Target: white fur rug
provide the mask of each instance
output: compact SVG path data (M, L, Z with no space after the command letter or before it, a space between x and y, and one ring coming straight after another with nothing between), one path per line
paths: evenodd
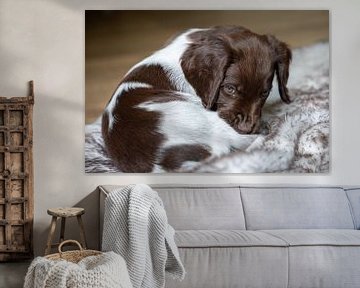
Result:
M329 172L330 153L329 148L330 137L329 90L329 43L321 43L314 45L294 50L288 86L293 102L289 105L283 103L278 95L276 82L263 111L263 119L269 130L266 135L251 136L254 140L244 151L235 151L227 155L201 163L189 169L175 172L186 172L241 173L264 173L268 172L275 173L284 172L307 173L324 173ZM86 126L85 137L85 172L91 173L112 172L120 172L106 155L103 145L100 121Z

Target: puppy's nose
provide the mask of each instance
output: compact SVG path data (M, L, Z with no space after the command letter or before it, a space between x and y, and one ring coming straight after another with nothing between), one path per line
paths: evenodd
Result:
M253 118L248 116L248 115L239 114L237 115L238 121L238 127L237 127L241 134L250 134L258 132L256 131L256 127L258 126L257 123L257 121L253 121Z
M246 122L247 122L248 118L247 115L242 114L238 114L237 117L239 121L239 123Z

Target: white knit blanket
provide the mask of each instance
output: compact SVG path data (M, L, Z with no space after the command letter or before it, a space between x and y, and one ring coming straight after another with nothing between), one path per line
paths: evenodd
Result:
M104 288L132 288L124 259L120 256L112 252L104 253L102 255L86 257L77 264L63 260L57 261L50 260L44 257L38 257L34 259L29 268L25 278L24 288L79 288L87 288L91 287Z
M142 184L130 185L109 194L105 201L105 205L104 224L102 246L102 251L113 251L121 255L126 261L132 284L134 288L156 288L165 287L165 271L176 279L183 280L185 273L174 239L174 229L168 224L166 213L164 209L162 201L156 191L152 190L149 186Z
M250 145L241 150L233 151L224 156L199 163L195 166L189 167L185 170L176 172L253 173L276 172L314 173L329 172L330 154L329 148L330 136L329 89L329 43L320 43L315 45L293 50L293 59L290 69L290 75L288 85L290 95L293 101L290 105L283 103L280 99L277 89L277 83L273 84L274 88L271 93L263 112L263 120L268 129L264 129L264 132L256 136L252 135L248 136ZM85 171L98 173L105 172L121 172L112 162L106 154L101 133L101 123L98 121L86 127L85 140Z

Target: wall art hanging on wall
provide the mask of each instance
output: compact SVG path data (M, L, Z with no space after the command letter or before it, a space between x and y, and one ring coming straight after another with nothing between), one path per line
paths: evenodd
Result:
M85 141L85 172L90 173L161 173L165 172L216 173L328 173L330 164L329 61L329 11L272 10L244 11L90 11L85 13L86 118Z

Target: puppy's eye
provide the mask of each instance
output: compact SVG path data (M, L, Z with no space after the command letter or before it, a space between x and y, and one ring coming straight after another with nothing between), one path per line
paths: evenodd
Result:
M236 92L236 88L235 86L230 84L226 84L224 87L224 89L225 93L226 93L233 96L233 94L234 96Z

